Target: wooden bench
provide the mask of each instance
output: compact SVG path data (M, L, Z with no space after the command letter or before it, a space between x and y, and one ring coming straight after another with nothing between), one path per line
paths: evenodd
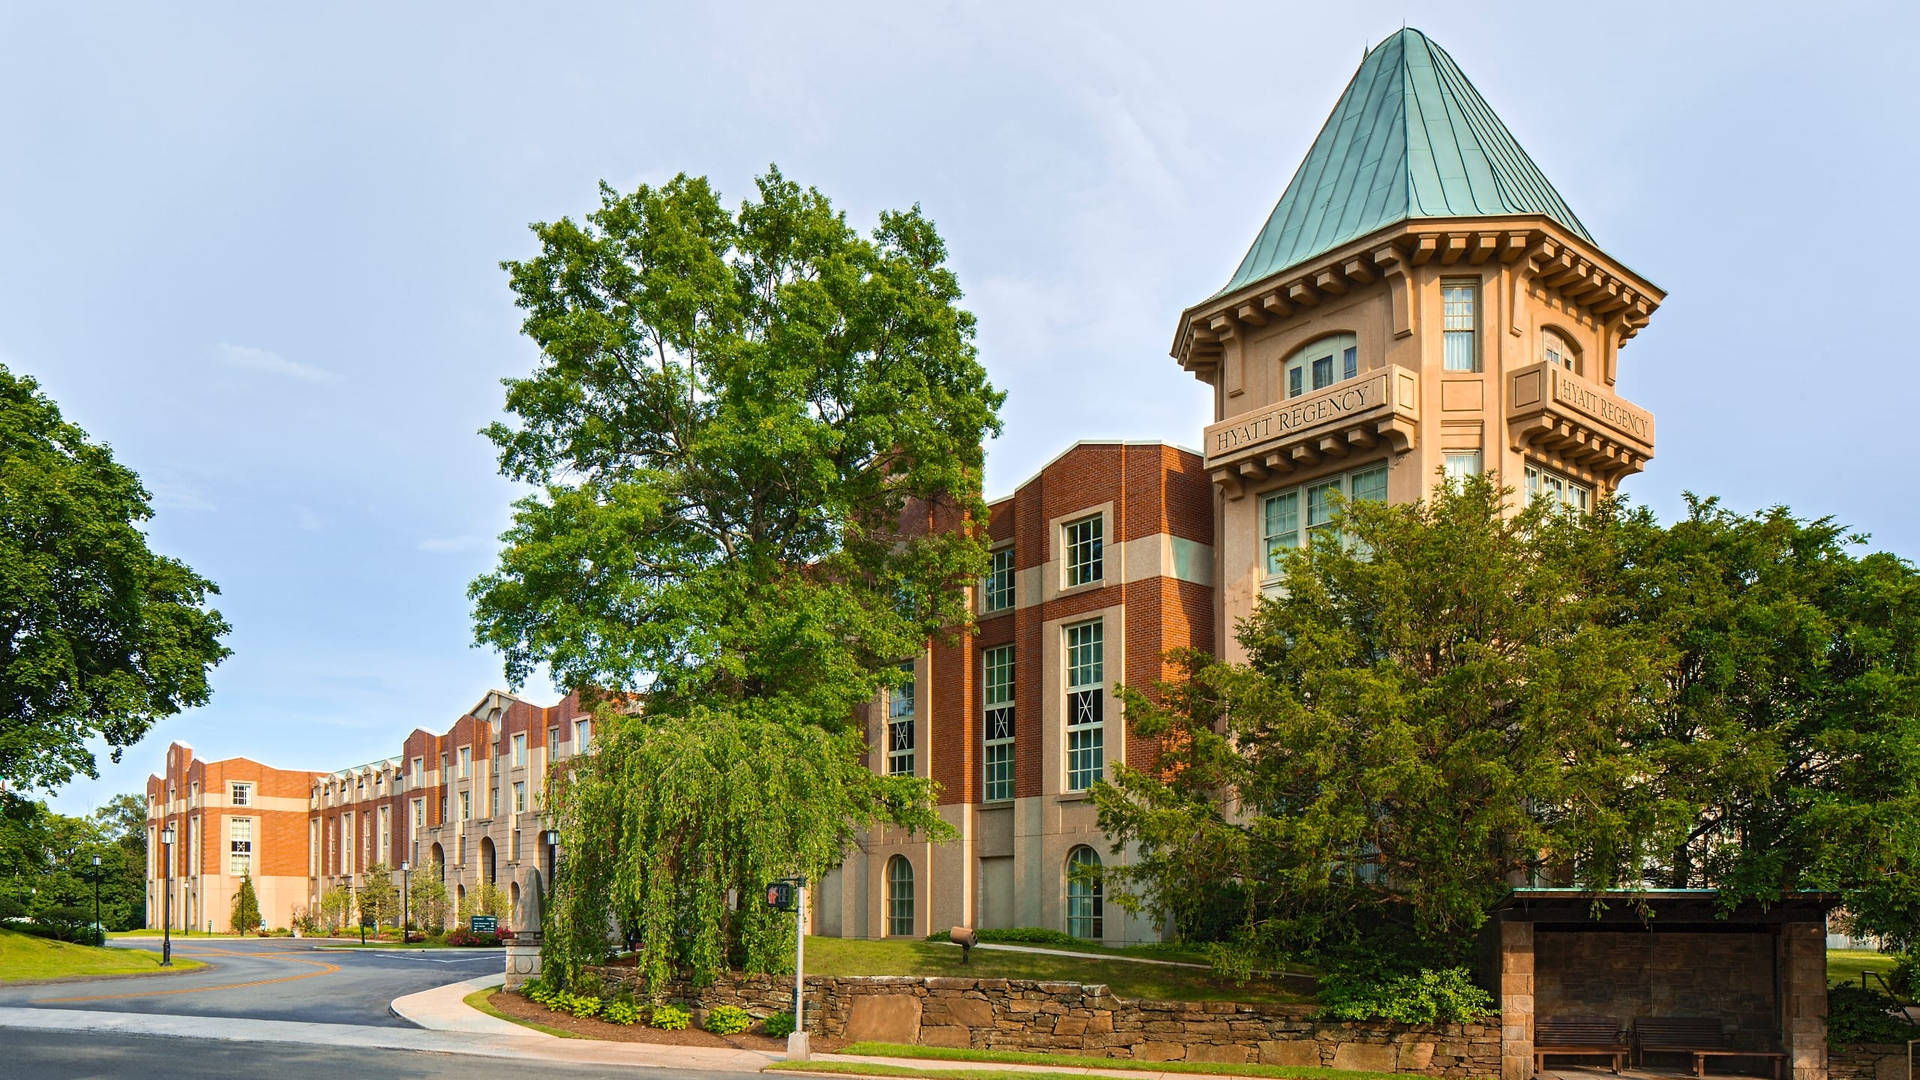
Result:
M1706 1060L1710 1057L1744 1057L1769 1059L1774 1080L1780 1080L1785 1054L1777 1051L1742 1050L1734 1048L1720 1020L1708 1018L1638 1018L1634 1026L1635 1064L1643 1066L1646 1052L1683 1054L1691 1056L1694 1076L1703 1078Z
M1629 1047L1620 1023L1608 1016L1543 1016L1536 1020L1533 1053L1534 1072L1544 1072L1546 1056L1602 1056L1610 1059L1613 1073L1619 1074L1629 1052Z

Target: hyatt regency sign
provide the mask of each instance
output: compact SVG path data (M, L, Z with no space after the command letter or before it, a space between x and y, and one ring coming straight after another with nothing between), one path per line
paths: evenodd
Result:
M1291 399L1206 428L1206 446L1209 462L1268 444L1285 444L1310 435L1327 433L1361 418L1393 410L1389 396L1396 374L1407 376L1406 411L1413 411L1412 373L1389 367L1365 378L1336 385L1310 395Z

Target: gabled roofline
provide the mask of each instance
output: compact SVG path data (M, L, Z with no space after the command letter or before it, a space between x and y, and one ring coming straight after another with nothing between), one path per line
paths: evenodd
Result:
M985 501L989 511L995 506L1013 500L1021 490L1035 482L1049 469L1080 448L1096 446L1146 447L1153 446L1173 449L1204 459L1199 451L1176 443L1160 440L1082 439L1076 441L1050 459L1013 488L1008 494Z

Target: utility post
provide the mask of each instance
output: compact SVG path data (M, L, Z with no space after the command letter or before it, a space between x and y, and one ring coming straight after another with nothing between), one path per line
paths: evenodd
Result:
M793 1003L794 1030L788 1037L787 1057L791 1060L807 1060L809 1056L809 1035L805 1027L804 996L804 941L807 911L806 902L807 879L801 875L767 884L766 901L769 906L780 911L794 911L796 915L796 964Z
M400 868L402 873L402 904L400 918L403 946L410 943L410 910L408 904L408 883L410 871L410 861L403 861Z

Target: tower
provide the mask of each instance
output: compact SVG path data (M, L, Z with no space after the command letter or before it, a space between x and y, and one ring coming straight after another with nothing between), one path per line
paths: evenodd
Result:
M1231 630L1276 578L1282 552L1328 524L1333 494L1404 502L1422 498L1441 477L1485 470L1527 498L1553 498L1580 509L1643 467L1653 453L1653 417L1615 393L1618 352L1649 320L1665 293L1605 253L1450 57L1418 30L1402 29L1369 51L1227 286L1181 314L1171 355L1214 390L1214 421L1205 431L1203 453L1215 494L1216 639L1225 657L1237 658Z

